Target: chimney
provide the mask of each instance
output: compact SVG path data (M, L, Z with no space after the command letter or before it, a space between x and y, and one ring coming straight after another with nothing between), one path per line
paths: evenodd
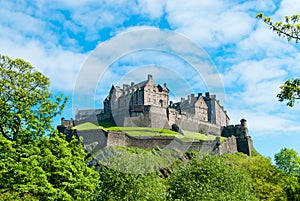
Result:
M206 92L205 95L206 98L209 98L209 92Z
M185 98L181 98L181 102L184 102L185 100Z
M195 96L195 94L191 94L191 98L194 98Z
M162 84L165 86L163 87L167 87L167 84L166 83Z
M198 98L201 97L202 97L202 93L198 93Z
M190 103L191 99L191 95L188 95L188 100Z
M134 86L134 82L131 82L131 87Z
M149 80L153 81L152 75L150 74L148 74L148 81L151 81Z

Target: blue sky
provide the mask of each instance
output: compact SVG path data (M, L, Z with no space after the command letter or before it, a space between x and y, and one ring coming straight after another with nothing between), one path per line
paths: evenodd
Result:
M73 104L73 93L78 83L78 79L92 59L91 55L99 53L107 43L113 50L119 50L132 44L125 40L115 46L110 42L121 37L125 33L151 29L169 31L189 40L198 46L203 54L200 58L210 60L209 64L211 72L204 71L198 72L178 55L171 55L169 51L146 50L129 52L118 57L108 67L102 77L98 77L98 84L91 99L95 107L102 107L102 100L106 94L106 88L114 84L121 85L131 79L136 82L146 80L146 73L152 73L157 83L167 82L171 89L176 90L173 94L174 98L179 97L185 93L203 93L208 89L219 96L231 119L231 124L237 124L241 118L247 119L250 133L254 141L255 148L264 155L271 157L283 147L293 148L300 152L300 102L293 108L289 108L283 103L279 103L276 98L280 86L287 78L299 76L300 50L299 45L286 41L272 33L264 23L256 19L255 15L259 12L263 12L276 20L282 20L284 16L300 12L300 4L295 0L251 0L218 0L208 1L190 0L186 1L172 0L167 1L159 0L114 1L84 0L80 1L66 0L40 1L10 1L0 0L0 53L15 58L22 58L28 61L51 79L51 88L56 94L63 93L69 96L70 100L63 114L67 118L72 117L73 108L85 108L91 106L82 100ZM213 86L216 80L223 88L222 92ZM96 70L102 71L101 64Z

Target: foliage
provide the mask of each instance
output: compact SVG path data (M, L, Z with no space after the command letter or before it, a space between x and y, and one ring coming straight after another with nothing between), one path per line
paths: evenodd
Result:
M300 176L300 157L297 152L294 149L282 148L279 153L276 153L274 157L275 162L278 169L281 170L290 176Z
M266 16L265 17L263 13L259 13L256 17L263 20L265 23L269 25L270 29L274 31L280 36L285 37L288 41L295 40L297 44L300 38L300 25L299 21L300 19L300 15L298 14L297 14L290 16L285 16L285 22L280 21L273 23L271 18Z
M281 102L286 100L288 101L287 104L288 106L293 107L297 99L300 99L300 78L297 78L293 79L288 79L281 87L280 85L281 91L277 96Z
M131 147L133 148L123 147L107 147L93 154L93 158L99 163L108 168L113 169L117 171L129 173L140 174L153 172L157 172L163 168L172 166L178 159L182 157L182 153L178 151L174 150L162 150L157 147L147 150Z
M300 200L300 157L296 151L292 149L284 148L280 150L280 152L275 154L274 158L277 168L285 173L287 176L285 179L285 184L286 182L285 188L289 200Z
M256 200L252 188L251 181L245 173L241 172L225 163L220 157L208 155L198 155L190 160L187 164L183 164L180 168L171 175L169 192L172 199L175 200L215 200L213 201L222 200Z
M157 147L149 150L139 149L140 148L118 147L109 147L94 156L101 168L101 180L99 200L152 200L156 200L160 201L166 200L167 192L165 182L159 170L172 166L178 159L181 156L180 153L174 150L162 150Z
M269 24L270 29L274 31L280 36L286 37L285 38L289 41L294 40L297 44L300 38L300 23L298 23L300 19L300 15L296 14L291 16L285 16L285 22L279 21L275 23L273 23L271 18L266 16L265 17L263 13L259 13L256 17L263 20L268 26ZM277 94L278 99L280 102L287 101L287 106L293 107L295 103L295 100L300 99L300 78L296 78L292 79L288 79L282 86L280 86L281 90L279 94Z
M158 176L155 172L150 173L138 174L122 172L121 171L108 168L103 168L102 173L102 182L101 184L99 200L124 200L147 201L161 201L166 200L166 187L163 183L163 179Z
M60 113L64 107L67 99L62 96L54 96L49 89L49 79L41 73L37 71L27 62L21 59L17 59L13 60L6 56L0 55L0 154L0 200L91 200L95 196L99 181L99 173L86 165L85 158L86 154L83 149L81 142L75 139L70 142L65 141L65 136L57 133L52 125L52 118Z
M54 96L49 90L49 79L39 72L34 70L34 68L27 62L21 59L17 59L13 60L6 56L0 55L0 134L7 139L26 143L48 133L52 133L54 129L51 124L52 122L52 118L61 112L65 105L67 99L62 96Z
M235 167L239 169L247 174L251 177L256 196L260 200L287 200L287 196L285 190L285 175L280 171L272 164L270 159L263 157L254 151L254 156L250 157L242 153L238 153L233 155L231 154L226 154L222 156L226 162Z
M0 198L18 195L20 197L24 197L25 201L28 197L36 198L40 200L92 200L95 195L99 181L99 173L87 166L84 160L85 153L80 142L74 138L71 142L67 142L60 134L55 134L48 138L44 138L40 141L35 141L26 145L21 145L0 136L0 143L1 147L0 154Z

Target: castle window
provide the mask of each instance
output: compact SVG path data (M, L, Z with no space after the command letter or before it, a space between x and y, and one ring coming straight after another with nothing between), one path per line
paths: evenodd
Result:
M156 99L153 99L153 103L156 104Z
M148 94L149 96L151 92L149 88L148 90Z
M148 102L151 102L151 100L152 99L148 98Z
M160 100L159 102L161 107L163 107L164 104L163 100Z
M156 96L156 92L157 91L153 90L153 95Z

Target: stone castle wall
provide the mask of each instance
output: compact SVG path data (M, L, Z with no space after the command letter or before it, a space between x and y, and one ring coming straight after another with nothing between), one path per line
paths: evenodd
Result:
M193 118L183 115L180 116L180 117L176 119L176 125L177 125L183 130L194 132L197 132L205 134L211 134L216 136L220 136L221 134L221 126L216 125L208 122L201 121L197 119Z
M253 147L253 142L251 138L248 133L247 123L245 119L241 119L241 124L235 125L231 125L224 127L223 127L221 135L225 137L229 138L234 136L236 138L237 146L237 150L238 152L242 152L246 154L251 156L251 151Z
M221 128L214 125L214 127L206 122L198 123L193 121L184 123L185 126L195 126L195 130L200 127L207 129L204 133L208 133L210 132L216 136L216 140L206 141L198 141L188 142L179 140L175 137L157 136L130 136L123 132L104 131L100 129L81 131L73 130L63 125L57 127L59 131L65 133L67 140L71 140L74 135L78 138L82 138L85 147L90 147L96 145L100 148L107 146L121 146L136 147L144 149L149 149L155 147L155 146L166 149L177 149L182 151L197 150L202 152L223 154L226 153L231 153L242 152L251 156L251 151L253 147L253 143L251 138L248 134L248 129L246 124L246 120L242 119L240 125L222 127L222 133L220 130ZM220 142L220 136L227 137L227 140ZM160 112L160 109L155 112ZM164 121L162 121L157 123L158 124Z
M194 150L199 151L203 153L211 153L221 155L225 153L237 153L237 142L235 137L233 136L224 141L220 142L220 138L218 136L215 140L195 141L187 142L189 141L183 141L173 136L130 136L123 132L107 131L109 132L99 129L94 130L79 131L73 130L71 133L82 140L84 147L95 147L98 149L108 146L120 146L135 147L143 149L150 149L154 147L158 147L162 149L166 149L168 150L175 149L179 150L183 152Z
M117 132L108 132L107 146L120 146L135 147L143 149L150 149L154 147L158 147L162 149L175 149L179 150L183 152L191 150L195 150L207 153L211 153L213 152L218 153L218 140L196 141L190 142L182 141L175 137L171 136L167 137L163 136L130 136L125 133L121 132L115 133Z
M220 142L219 150L219 154L221 155L227 153L237 153L238 151L237 146L237 142L235 137L233 136L230 137L226 139L228 140L222 142L221 144Z

